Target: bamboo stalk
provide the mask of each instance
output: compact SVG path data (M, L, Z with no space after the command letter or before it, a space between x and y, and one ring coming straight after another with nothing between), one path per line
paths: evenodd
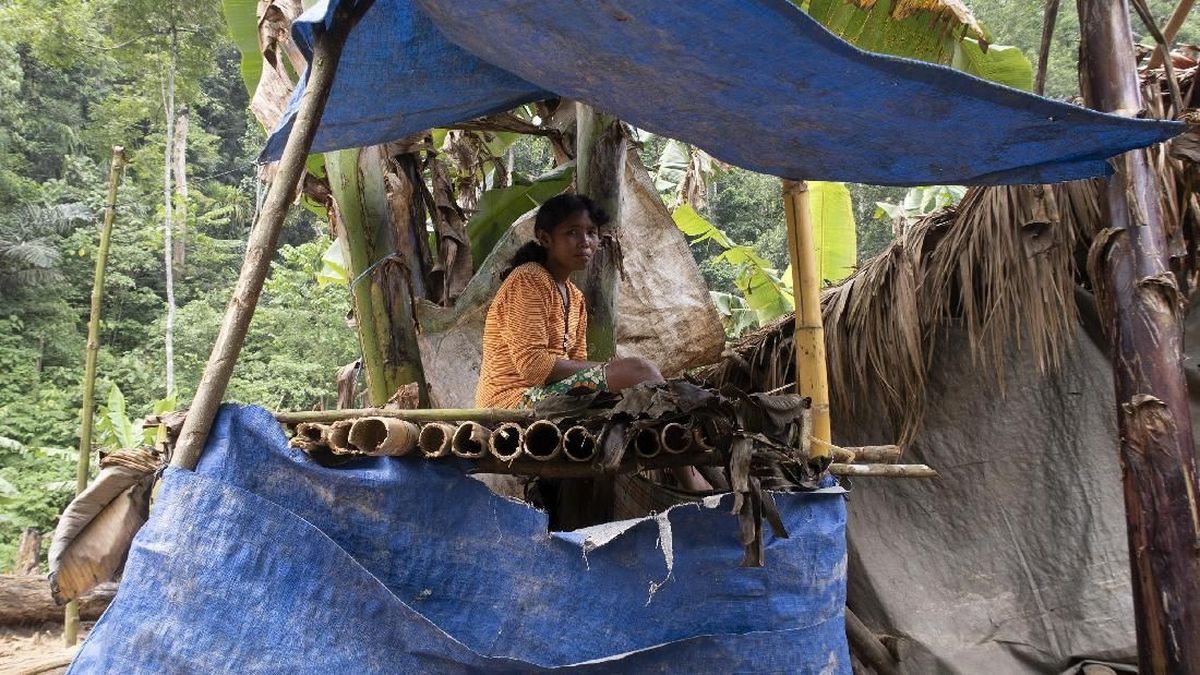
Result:
M350 420L365 417L386 417L399 419L419 424L434 422L462 422L469 421L485 424L497 424L507 422L531 422L535 419L532 411L528 410L493 408L449 409L402 409L364 408L321 411L283 411L274 413L276 420L282 424L293 425L307 422L327 424L341 420Z
M452 451L455 456L471 459L485 456L488 451L491 430L480 424L473 422L466 422L457 428L452 440Z
M887 477L922 478L934 478L939 477L937 471L924 464L863 464L831 463L828 468L829 472L835 475L847 476Z
M489 448L493 457L503 462L511 462L520 457L522 450L524 431L520 426L514 423L505 423L496 429L492 434L489 440Z
M356 420L351 423L349 438L351 444L367 455L384 456L405 456L417 447L419 428L413 423L393 418L368 417Z
M562 447L562 435L557 426L548 421L538 420L529 426L525 431L522 447L525 455L539 461L548 461L554 459L560 454Z
M564 434L563 450L568 459L578 462L587 462L594 458L597 448L597 438L583 426L571 426Z
M878 637L847 607L845 611L845 623L847 637L856 655L874 669L880 675L898 675L901 671L897 662Z
M305 167L305 163L331 90L346 37L357 21L373 4L373 0L360 0L350 10L348 2L339 5L329 30L321 21L314 25L314 48L307 89L304 93L274 179L248 241L238 283L227 307L219 332L179 437L171 465L191 470L196 467L240 352L277 246L278 236Z
M636 432L632 441L632 445L637 455L641 458L652 458L658 455L661 449L661 445L658 431L652 428L645 428Z
M673 422L664 426L660 434L660 445L667 452L671 454L676 454L684 452L690 448L692 444L692 433L690 425L687 425Z
M1040 95L1044 94L1046 76L1047 76L1051 44L1059 7L1059 0L1046 0L1043 18L1043 22L1035 82L1035 92Z
M821 280L816 255L809 204L808 188L805 182L784 180L783 189L796 310L794 339L796 358L796 380L799 394L811 398L812 436L826 443L831 442L831 431L824 335L819 295ZM827 448L819 444L811 449L811 457L820 458L828 456Z
M1167 23L1162 32L1166 42L1173 42L1180 28L1188 16L1194 4L1194 0L1181 0L1169 18ZM1152 55L1148 65L1151 69L1159 67L1163 65L1163 53L1159 51L1155 51Z
M99 332L102 307L102 296L112 231L116 215L116 198L126 160L123 146L112 146L106 203L97 251L88 327L88 337L85 350L85 371L83 385L83 402L81 412L81 426L76 478L76 495L82 493L87 486L93 430L95 399L95 384L100 337ZM78 639L79 616L77 603L73 601L66 606L64 617L64 641L68 647L75 645Z
M435 422L428 424L421 428L419 439L419 446L424 457L431 459L446 457L451 453L455 428L448 424Z

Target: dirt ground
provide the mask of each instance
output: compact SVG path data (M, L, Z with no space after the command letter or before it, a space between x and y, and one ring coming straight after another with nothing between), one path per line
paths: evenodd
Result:
M42 673L60 673L65 671L65 667L59 667L46 670L30 670L40 661L47 658L68 653L62 642L62 624L53 622L27 627L8 627L0 628L0 675L37 672ZM80 641L84 638L95 622L83 622L80 629Z

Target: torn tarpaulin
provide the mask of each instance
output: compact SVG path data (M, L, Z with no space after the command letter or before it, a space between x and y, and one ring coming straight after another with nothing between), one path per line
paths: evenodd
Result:
M730 496L720 497L716 509L687 504L658 516L670 525L672 568L668 577L658 519L636 521L582 555L588 531L548 533L545 513L496 496L462 473L459 464L370 457L337 469L322 468L286 446L286 440L271 415L262 409L223 407L197 472L169 469L154 514L135 542L119 593L78 654L73 672L251 671L446 672L538 671L549 667L599 672L675 669L699 661L714 669L849 673L843 618L845 578L844 503L840 494L783 494L776 497L791 539L765 538L766 568L740 568ZM660 585L646 603L651 582Z

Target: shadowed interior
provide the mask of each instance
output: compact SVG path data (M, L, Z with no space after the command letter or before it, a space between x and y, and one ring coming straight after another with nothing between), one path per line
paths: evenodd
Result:
M518 425L511 423L506 423L493 432L490 438L491 452L499 459L508 460L517 457L521 452L522 432Z
M481 425L473 423L465 423L456 429L452 443L452 448L455 454L465 457L473 458L482 456L487 450L487 443L489 436L488 430Z
M656 430L651 428L639 430L634 439L634 446L638 455L644 457L654 457L659 453L660 445L658 434Z
M558 450L561 440L561 433L555 425L549 422L536 421L526 430L524 446L529 455L541 459L547 459L553 457Z
M596 453L596 438L582 426L573 426L564 434L563 445L564 453L571 459L577 461L589 461Z
M692 434L689 426L678 423L669 423L664 428L661 435L661 440L663 449L670 453L680 453L686 451L691 444Z

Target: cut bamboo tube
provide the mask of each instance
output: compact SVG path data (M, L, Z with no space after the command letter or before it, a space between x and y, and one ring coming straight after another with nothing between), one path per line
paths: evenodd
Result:
M335 423L329 427L329 432L326 440L331 451L335 454L343 455L352 454L361 454L359 450L349 441L349 435L353 422L348 420L344 420Z
M368 417L352 422L349 438L350 443L365 454L380 456L403 456L408 454L416 447L420 431L414 423L392 418Z
M314 444L329 444L330 427L324 424L310 423L302 423L296 427L296 437L300 437Z
M421 428L419 436L419 446L424 457L432 459L445 457L451 453L453 436L455 432L455 427L442 423L430 423Z
M826 443L833 461L841 463L893 463L899 460L904 450L899 446L895 445L844 447Z
M706 424L697 424L693 427L692 434L692 440L695 447L704 451L711 451L715 449L716 445L716 441L711 435L711 431Z
M483 424L499 424L507 422L518 422L529 423L535 419L532 411L526 410L487 408L459 409L404 409L362 408L319 411L280 411L274 413L276 420L282 424L293 425L305 422L330 424L336 421L366 417L383 417L400 419L419 424L434 422L456 423L460 421L471 421Z
M692 431L690 425L672 422L664 426L661 432L659 440L663 450L670 454L679 454L689 449L692 444Z
M491 430L476 422L467 422L457 427L452 440L452 453L457 456L472 459L483 457L488 451Z
M652 458L658 455L661 449L661 445L658 431L652 428L645 428L636 432L633 438L632 444L637 455L641 458Z
M811 398L813 437L827 443L831 441L826 358L820 300L820 272L817 259L809 205L808 187L805 182L784 180L783 189L790 255L793 272L793 290L796 305L794 339L796 359L796 379L799 395ZM822 458L828 456L828 449L818 444L811 448L810 458Z
M583 426L574 426L565 431L563 443L563 453L571 460L577 462L588 462L594 458L597 448L597 438Z
M827 469L834 475L851 476L922 478L934 478L939 476L935 469L923 464L861 464L831 463Z
M562 434L556 425L548 421L538 420L529 426L525 431L522 447L525 455L539 461L550 461L560 454L562 446Z
M496 429L492 434L489 440L489 448L493 456L502 461L512 461L521 455L523 442L524 431L517 423L505 423Z
M346 38L359 18L373 4L373 0L365 0L350 7L350 3L340 4L329 30L322 21L314 25L312 65L309 70L307 87L303 94L275 176L248 240L238 282L228 304L215 342L183 426L172 462L173 466L194 470L198 462L237 360L277 247L278 237L304 170L306 161L329 95Z
M103 289L112 231L116 215L116 197L126 159L122 146L112 146L107 197L96 258L88 327L88 337L85 350L85 367L79 448L76 477L76 495L86 490L90 461L95 400L94 396L98 354L99 350ZM63 638L67 646L75 645L78 638L78 605L72 600L65 609Z

